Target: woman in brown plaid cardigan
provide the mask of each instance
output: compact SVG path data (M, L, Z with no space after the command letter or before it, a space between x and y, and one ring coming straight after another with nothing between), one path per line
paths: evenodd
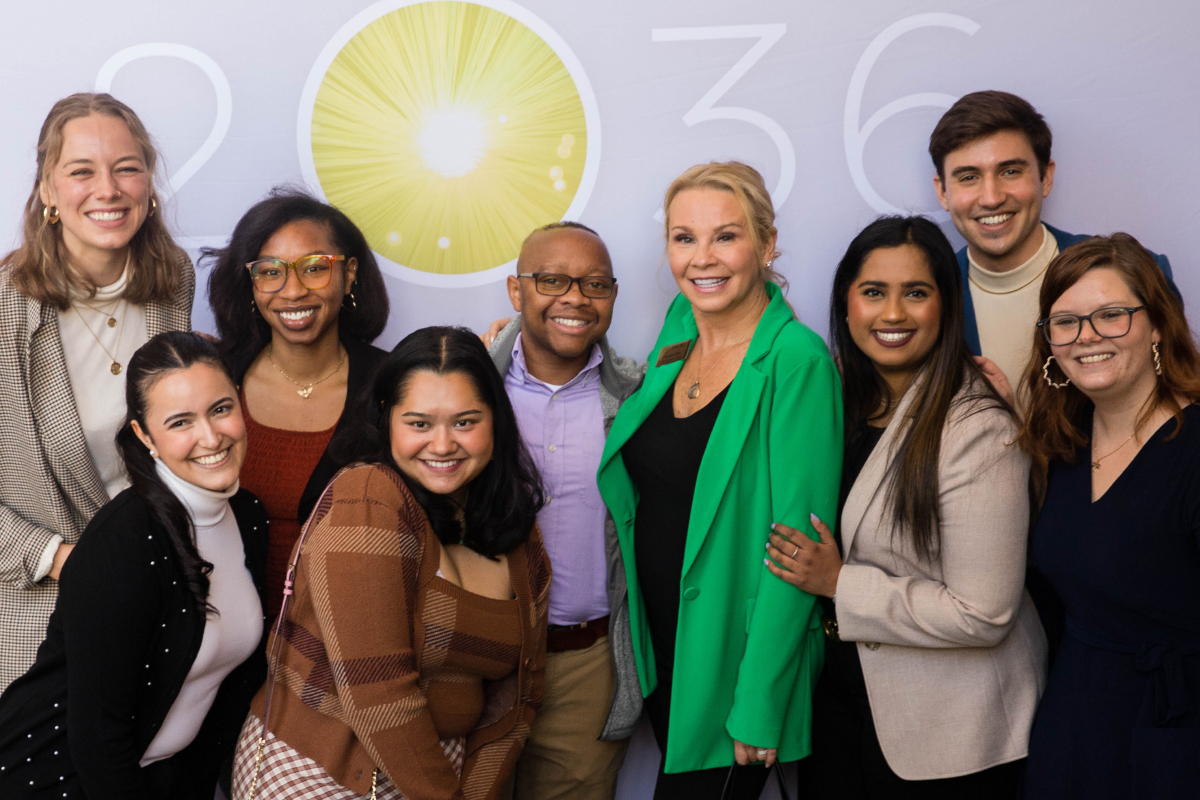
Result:
M381 363L368 390L360 396L354 424L335 439L335 452L354 465L338 473L318 504L300 542L293 597L273 635L280 638L273 679L256 698L241 737L235 762L234 798L352 798L364 796L413 800L496 797L513 769L541 700L550 566L534 521L542 502L536 472L523 445L501 380L478 338L461 328L426 328L409 336ZM263 720L268 692L271 705L266 735Z

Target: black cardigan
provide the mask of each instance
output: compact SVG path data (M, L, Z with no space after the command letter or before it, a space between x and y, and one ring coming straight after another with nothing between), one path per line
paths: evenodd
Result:
M141 768L138 764L172 706L198 653L205 628L205 614L188 589L165 529L152 517L148 504L131 489L125 490L96 513L63 569L59 597L34 665L0 696L0 798L85 798L89 800L212 799L219 770L231 756L252 697L265 680L266 621L258 650L226 678L194 742L172 758ZM264 509L253 495L242 489L229 501L242 536L247 565L263 603L267 521ZM223 613L264 613L259 609L223 609Z
M346 402L335 428L335 436L348 423L348 417L344 408L352 408L354 400L366 386L376 366L387 353L368 343L344 335L340 340L346 351L349 367ZM298 520L301 524L305 522L326 486L336 474L338 467L333 460L327 447L305 486L299 505ZM230 366L235 385L241 390L245 374L261 350L250 353L244 353L232 359Z

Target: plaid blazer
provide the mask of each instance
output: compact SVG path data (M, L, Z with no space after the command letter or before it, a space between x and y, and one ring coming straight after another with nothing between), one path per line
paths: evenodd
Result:
M110 500L88 451L67 369L58 326L58 310L23 295L12 286L7 274L0 273L0 691L26 671L33 662L58 595L58 581L47 578L35 583L32 579L42 555L55 533L70 545L76 542L93 515ZM172 330L189 330L195 287L195 273L189 256L181 249L175 255L181 278L172 303L148 303L145 309L149 336Z

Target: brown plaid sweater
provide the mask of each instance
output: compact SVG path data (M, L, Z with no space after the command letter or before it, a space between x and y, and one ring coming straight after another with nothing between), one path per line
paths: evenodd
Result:
M550 566L536 525L526 544L507 554L511 579L520 615L520 649L494 641L485 619L475 618L469 603L458 603L437 574L441 554L425 514L393 469L360 465L340 472L315 509L297 573L294 596L285 620L270 721L271 731L295 750L322 765L337 782L361 795L369 795L373 770L378 767L409 800L494 799L514 767L542 698ZM440 735L425 690L431 678L441 677L450 654L462 659L506 660L515 654L516 669L503 679L484 682L483 714L466 739L466 759L460 779L439 744ZM265 687L255 699L251 713L262 719Z

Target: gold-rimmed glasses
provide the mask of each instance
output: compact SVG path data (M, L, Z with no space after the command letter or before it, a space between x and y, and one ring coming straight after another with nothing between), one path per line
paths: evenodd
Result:
M334 263L347 260L345 255L307 255L291 263L277 259L262 259L246 263L254 287L259 291L265 293L275 293L283 289L286 284L289 269L294 271L301 285L310 290L325 288L330 282Z

